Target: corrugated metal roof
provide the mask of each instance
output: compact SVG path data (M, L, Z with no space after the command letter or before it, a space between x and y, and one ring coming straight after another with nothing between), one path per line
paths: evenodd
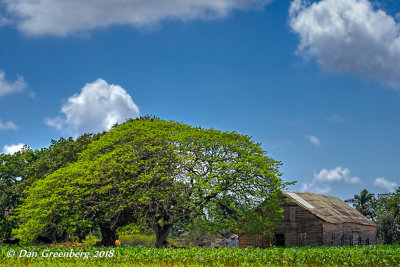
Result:
M288 198L292 199L295 203L304 208L321 219L327 222L336 224L341 223L356 223L366 225L377 226L374 222L370 220L359 212L351 207L343 201L336 197L332 196L325 195L307 192L294 192L282 191Z

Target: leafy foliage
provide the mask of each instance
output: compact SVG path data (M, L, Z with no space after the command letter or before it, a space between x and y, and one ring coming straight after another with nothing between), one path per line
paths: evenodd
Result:
M352 201L355 208L363 214L376 222L378 227L377 228L378 241L381 243L386 244L400 243L400 186L395 193L381 194L376 197L365 189L361 191L360 195L355 195Z
M97 140L102 134L83 134L74 140L72 137L66 139L61 137L59 140L51 140L51 144L49 148L45 148L41 149L41 157L33 164L26 169L25 173L26 179L23 179L22 187L25 188L29 187L35 181L43 178L57 170L61 168L65 167L69 164L77 161L79 153L85 150L88 146L93 140Z
M372 203L374 199L374 194L370 193L365 189L363 189L360 194L361 195L354 195L354 198L353 203L356 209L362 214L370 218L373 216L373 210Z
M165 246L169 231L173 225L186 220L215 231L227 230L232 231L267 233L280 221L282 209L280 205L279 197L286 184L282 183L278 169L280 163L266 156L260 145L253 142L250 137L232 132L226 132L189 126L184 124L147 117L129 121L112 129L97 140L89 144L88 149L79 154L78 160L38 180L26 191L27 196L22 206L18 209L21 226L15 233L25 239L32 240L35 234L43 231L44 227L57 227L57 230L75 232L92 228L96 224L100 226L104 239L109 238L105 245L112 244L116 229L131 223L144 227L154 229L157 237L156 246ZM264 217L253 212L258 205L262 208ZM222 207L229 213L220 213Z
M387 244L400 243L400 186L395 193L391 194L379 195L375 203L376 213L377 214L376 219L378 226L378 240L382 243Z
M16 227L17 223L15 219L12 219L12 215L15 209L20 203L21 192L18 188L19 184L26 179L27 176L26 169L34 163L43 153L40 151L34 151L25 145L21 150L11 155L7 154L1 154L0 157L0 238L7 238L11 236L12 229Z
M85 134L79 137L75 140L71 138L66 139L62 138L58 140L52 140L50 147L34 151L26 145L22 150L11 155L5 154L0 155L0 190L0 237L10 237L12 229L17 228L17 221L13 215L16 207L21 204L21 201L24 197L24 190L28 189L36 180L42 179L51 173L58 169L66 166L70 163L76 161L79 153L86 149L88 144L94 139L98 138L100 135Z

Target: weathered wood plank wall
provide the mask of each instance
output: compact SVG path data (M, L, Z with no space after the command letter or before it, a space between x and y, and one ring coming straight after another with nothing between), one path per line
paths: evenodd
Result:
M286 204L284 207L284 225L274 230L275 234L284 234L285 246L291 247L294 246L324 246L359 245L376 244L376 227L352 223L334 224L326 222L322 220L307 210L295 204ZM253 236L239 235L239 247L244 248L249 246L265 248L276 244L276 237L260 236Z

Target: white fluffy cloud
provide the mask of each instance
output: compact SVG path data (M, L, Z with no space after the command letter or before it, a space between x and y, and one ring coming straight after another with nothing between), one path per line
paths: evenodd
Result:
M3 123L2 119L0 117L0 130L16 130L18 128L16 124L11 121L8 121Z
M389 192L395 192L397 188L399 185L397 183L393 182L391 182L387 180L383 177L378 177L380 178L376 178L374 182L374 186L380 187L388 191Z
M129 118L134 118L139 116L139 109L130 96L121 86L109 84L101 78L94 82L86 84L82 89L80 94L75 94L67 100L67 102L62 106L61 111L62 115L52 119L47 118L45 121L48 126L53 127L60 131L68 132L77 135L87 132L93 132L95 133L110 129L115 123L124 121Z
M392 17L381 10L374 9L368 0L322 0L311 4L304 0L295 0L291 3L289 12L291 29L301 38L297 53L301 55L315 58L321 66L327 70L350 73L361 77L377 79L394 88L400 88L400 24Z
M74 32L113 25L130 25L138 27L153 25L164 20L185 20L216 18L224 17L232 10L243 9L261 8L273 0L144 0L67 0L3 0L10 15L16 19L19 29L28 34L33 35L43 35L48 34L53 35L64 36Z
M318 173L314 172L314 177L311 183L303 183L301 191L311 191L319 193L328 193L331 189L330 184L339 182L343 182L353 184L359 183L362 181L357 177L351 177L349 168L343 168L339 166L334 169L329 170L324 168Z
M310 142L311 143L315 146L317 146L317 147L321 145L321 141L315 136L312 136L311 135L307 136L307 137Z
M7 81L6 78L5 74L1 69L0 71L0 97L4 95L13 93L20 92L26 89L27 87L27 85L23 78L23 77L18 76L17 80L16 80L13 82Z
M334 169L329 170L325 169L323 169L318 173L314 173L314 177L315 181L320 182L338 182L343 181L354 184L355 183L359 183L360 179L357 177L352 177L350 176L350 172L348 168L344 168L344 169L340 166L339 166Z
M14 154L16 152L20 151L24 146L24 144L20 143L19 144L5 145L3 148L3 149L2 153L9 154Z

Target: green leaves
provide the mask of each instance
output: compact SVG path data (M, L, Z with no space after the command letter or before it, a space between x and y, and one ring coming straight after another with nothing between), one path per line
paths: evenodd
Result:
M26 145L22 150L17 152L12 155L4 154L0 154L0 238L10 237L12 229L16 227L17 223L13 216L15 209L20 203L20 197L23 189L19 185L26 180L27 174L26 169L32 165L36 160L42 156L42 151L33 151Z
M372 207L372 203L374 199L374 194L369 193L366 189L365 189L361 191L360 195L354 195L354 197L353 202L356 209L362 214L371 218L373 215Z
M377 223L378 241L384 244L400 243L400 186L395 193L379 194L376 198L374 194L370 193L365 189L361 191L360 195L355 195L352 201L356 209Z
M287 185L281 181L278 170L280 163L266 156L260 145L253 142L250 137L232 132L225 132L186 125L181 123L149 118L128 121L97 137L91 142L83 142L85 149L79 154L67 153L62 155L72 155L68 163L59 168L49 164L47 169L56 169L37 180L27 191L27 197L19 210L22 226L16 233L20 235L41 230L34 229L34 225L50 223L65 226L84 227L88 219L93 225L107 222L115 229L134 223L152 228L189 221L215 231L248 231L245 222L261 232L265 232L266 227L271 227L279 220L281 211L278 194ZM257 207L268 202L268 216L261 217L253 212ZM32 210L47 210L31 216L25 216ZM61 140L69 147L76 143L69 140ZM52 162L52 156L47 159Z

